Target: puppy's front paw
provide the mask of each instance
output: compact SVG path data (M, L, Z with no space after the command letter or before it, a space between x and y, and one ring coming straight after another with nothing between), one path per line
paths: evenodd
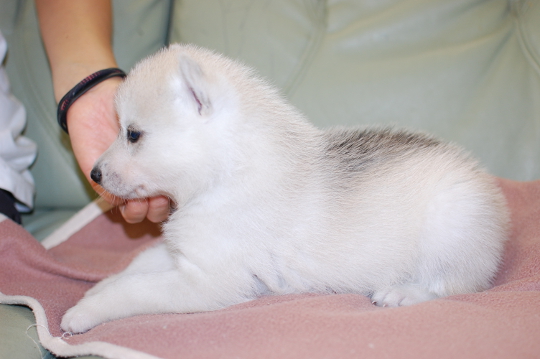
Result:
M403 284L376 291L375 291L371 298L373 303L379 306L389 307L408 306L437 298L437 296L426 289L420 286L413 284Z
M87 305L84 299L75 306L68 310L62 319L61 326L63 331L75 334L76 333L81 333L85 332L94 327L102 322L101 318L98 311L94 310L91 305Z

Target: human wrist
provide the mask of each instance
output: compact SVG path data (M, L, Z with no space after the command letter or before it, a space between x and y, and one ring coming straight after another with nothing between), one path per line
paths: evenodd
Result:
M65 94L59 102L57 113L57 117L59 125L68 134L67 114L71 106L82 96L107 80L115 78L118 79L122 79L126 77L126 73L120 69L116 68L109 68L105 69L99 70L91 74L78 83Z
M62 64L60 64L52 68L53 88L56 102L58 103L66 94L70 90L88 76L98 71L109 68L117 68L118 66L114 60L105 61L81 62L69 62Z

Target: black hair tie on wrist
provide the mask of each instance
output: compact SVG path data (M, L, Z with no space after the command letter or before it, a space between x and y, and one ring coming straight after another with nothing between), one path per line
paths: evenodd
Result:
M126 78L126 73L120 69L116 68L110 68L98 71L88 76L69 91L66 94L59 102L57 113L57 119L60 126L66 133L68 133L67 122L67 112L71 105L81 96L93 87L107 79L114 77L119 77Z

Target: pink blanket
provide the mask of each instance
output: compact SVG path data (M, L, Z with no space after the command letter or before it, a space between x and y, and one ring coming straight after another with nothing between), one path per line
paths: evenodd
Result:
M540 181L522 183L501 179L512 213L513 233L506 249L504 262L493 288L485 292L444 298L409 307L391 309L372 306L368 298L360 295L293 295L261 298L251 302L209 313L150 315L138 316L103 324L83 334L63 338L59 325L63 313L77 302L96 281L125 267L136 254L159 239L159 229L151 224L124 225L115 210L100 216L64 242L48 251L22 228L7 219L0 223L0 302L9 304L22 303L32 307L39 325L38 332L43 345L58 355L95 354L110 358L360 358L540 358Z

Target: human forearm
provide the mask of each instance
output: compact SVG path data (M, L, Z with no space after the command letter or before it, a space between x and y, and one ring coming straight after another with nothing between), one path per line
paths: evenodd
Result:
M110 0L35 0L37 7L41 30L52 72L55 96L58 101L81 80L96 71L111 67L117 67L111 44L112 28L112 12ZM114 104L114 95L121 80L118 76L98 84L75 101L69 108L67 115L67 123L73 151L81 169L95 189L105 199L114 204L123 203L120 210L127 221L133 223L142 221L145 217L152 221L158 222L166 219L169 212L169 200L164 197L149 198L145 201L135 200L123 201L108 194L89 178L94 163L115 139L119 131Z
M91 73L109 67L117 67L111 45L112 27L112 13L110 0L35 0L42 34L52 71L55 96L57 101L76 84Z

